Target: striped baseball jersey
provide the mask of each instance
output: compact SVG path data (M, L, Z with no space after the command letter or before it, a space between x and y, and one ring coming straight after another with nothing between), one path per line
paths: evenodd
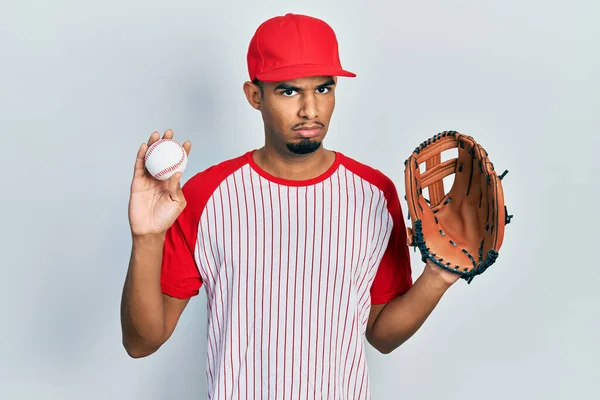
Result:
M324 399L370 399L369 377L365 354L365 333L371 305L385 303L406 292L412 284L411 269L404 222L397 192L393 182L381 172L336 151L335 163L323 174L311 180L293 181L273 176L260 168L253 159L253 151L213 166L193 176L181 187L188 204L166 235L160 284L164 293L177 298L189 298L198 294L201 287L205 288L208 309L207 384L208 399Z

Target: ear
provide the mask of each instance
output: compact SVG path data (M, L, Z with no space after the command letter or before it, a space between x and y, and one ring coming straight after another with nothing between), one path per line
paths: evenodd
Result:
M248 103L255 109L259 110L261 105L262 95L261 88L257 85L249 81L246 81L243 86L243 89L247 99Z

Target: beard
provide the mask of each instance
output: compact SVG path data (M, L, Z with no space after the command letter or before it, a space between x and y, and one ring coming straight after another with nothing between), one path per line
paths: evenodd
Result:
M309 154L317 150L321 145L321 141L315 141L307 139L299 142L293 143L287 143L287 148L292 152L300 155Z

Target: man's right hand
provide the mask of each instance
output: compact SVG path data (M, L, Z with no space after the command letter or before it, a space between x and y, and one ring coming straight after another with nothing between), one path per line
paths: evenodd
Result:
M169 229L186 206L186 200L183 195L180 182L181 172L176 173L168 181L161 181L154 178L146 169L144 159L148 147L161 138L159 132L154 132L146 143L142 144L138 150L131 187L129 207L129 221L133 236L162 235ZM170 129L163 134L163 139L173 139L173 133ZM182 144L189 157L191 143L187 141Z

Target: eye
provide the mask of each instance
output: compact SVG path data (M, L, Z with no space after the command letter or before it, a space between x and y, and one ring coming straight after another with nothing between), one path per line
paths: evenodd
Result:
M281 93L285 96L289 96L288 97L293 95L295 92L294 90L288 89L290 90L286 90Z
M326 93L331 89L328 87L321 87L317 89L318 92L322 94Z

